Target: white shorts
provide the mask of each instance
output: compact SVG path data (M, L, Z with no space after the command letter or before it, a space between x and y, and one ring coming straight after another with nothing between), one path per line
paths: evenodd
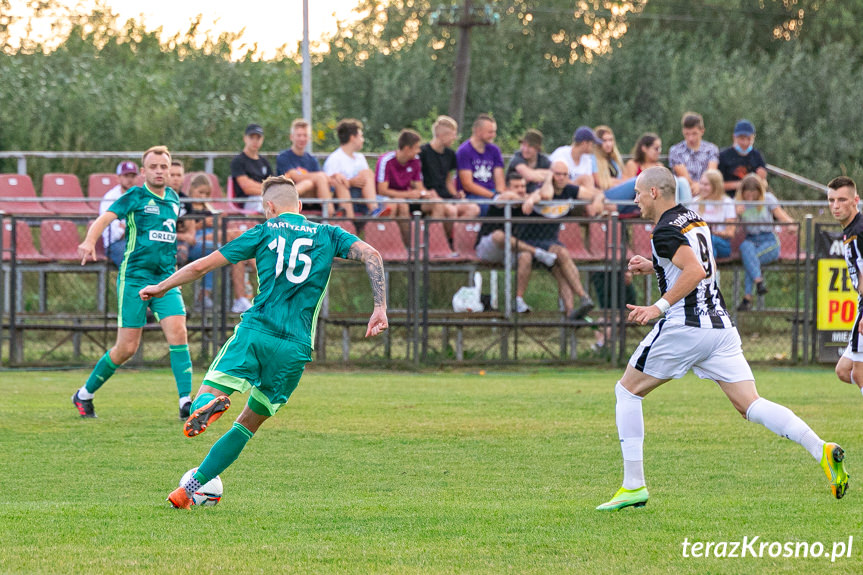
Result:
M863 352L854 352L850 350L852 345L850 340L847 346L841 357L849 359L854 362L863 362Z
M669 323L663 319L655 325L653 329L642 341L630 359L629 364L646 374L660 379L675 379L683 377L690 369L700 378L732 383L742 381L755 380L751 369L742 352L740 337L736 328L717 329L709 328L701 328Z
M482 261L490 263L504 263L505 253L503 248L496 245L492 239L492 234L489 234L482 237L477 244L475 250L477 255Z

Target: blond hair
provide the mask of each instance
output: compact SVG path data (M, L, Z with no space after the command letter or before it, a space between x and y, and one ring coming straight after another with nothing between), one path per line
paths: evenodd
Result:
M594 151L597 164L597 178L599 183L600 189L605 190L611 187L611 179L610 166L613 161L618 165L618 177L621 176L623 161L619 150L615 141L611 154L606 154L601 145L596 145ZM609 126L603 125L599 125L594 130L597 136L602 139L605 134L610 134L614 136L613 132Z
M152 153L159 155L167 155L170 161L171 155L167 147L163 145L159 145L157 146L153 146L148 149L143 153L142 158L142 167L146 160L147 156Z

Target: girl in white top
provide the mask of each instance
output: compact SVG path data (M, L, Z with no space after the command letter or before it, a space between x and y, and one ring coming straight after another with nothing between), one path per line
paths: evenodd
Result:
M704 172L698 183L698 192L697 201L694 208L710 226L714 257L717 259L730 257L731 253L731 241L735 234L735 226L725 224L733 224L737 218L734 201L724 192L722 173L715 169L711 169Z

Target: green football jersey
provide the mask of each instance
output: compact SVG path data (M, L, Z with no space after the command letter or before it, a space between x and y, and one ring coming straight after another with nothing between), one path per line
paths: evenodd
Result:
M170 188L165 188L164 197L160 197L149 190L146 185L131 188L114 202L108 210L122 219L126 218L126 248L117 281L129 279L146 281L150 283L157 283L172 274L176 269L176 225L180 208L178 194Z
M310 222L301 214L286 212L254 227L220 249L220 253L232 264L251 258L256 259L259 281L259 289L252 308L242 315L242 325L314 346L314 335L318 314L329 280L334 257L347 258L350 246L360 239L336 226Z

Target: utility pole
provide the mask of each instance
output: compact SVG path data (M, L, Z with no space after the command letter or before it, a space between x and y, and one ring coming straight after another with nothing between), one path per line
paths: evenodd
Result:
M311 100L312 96L311 77L311 64L310 51L309 28L309 13L308 0L303 0L303 30L302 53L302 96L303 118L308 123L310 134L313 132ZM311 154L314 138L309 138L307 150Z
M490 26L497 20L497 16L493 14L488 6L484 7L482 11L473 9L473 0L464 0L461 16L457 20L456 7L444 8L439 9L432 14L432 23L442 26L459 28L455 66L454 82L448 112L458 123L459 127L463 125L465 104L469 78L471 54L470 37L471 29L476 26Z

